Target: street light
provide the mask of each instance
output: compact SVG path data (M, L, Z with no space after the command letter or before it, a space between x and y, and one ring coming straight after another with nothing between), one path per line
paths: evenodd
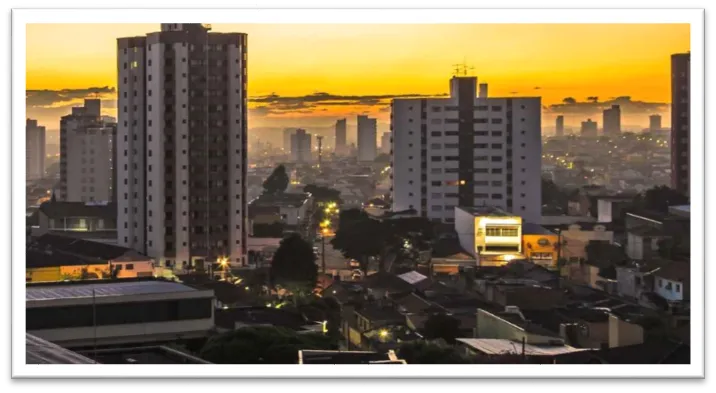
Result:
M322 256L322 273L325 274L326 272L326 262L325 257L326 259L325 252L325 240L326 236L331 232L328 228L323 228L322 233L321 241L322 245L322 253L321 258Z

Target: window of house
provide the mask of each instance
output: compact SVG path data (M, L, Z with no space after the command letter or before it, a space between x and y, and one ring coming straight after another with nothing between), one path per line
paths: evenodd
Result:
M681 286L680 284L676 284L675 287L676 292L680 293L681 291Z

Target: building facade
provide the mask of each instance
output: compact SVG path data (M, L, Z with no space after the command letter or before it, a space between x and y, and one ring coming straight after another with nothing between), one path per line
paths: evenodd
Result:
M564 117L563 115L559 115L556 119L555 132L555 136L559 137L564 136Z
M590 119L587 119L587 120L581 123L581 126L580 135L584 137L597 137L598 135L598 124Z
M97 99L85 99L83 107L74 107L71 114L61 118L60 129L60 183L58 200L77 202L98 201L111 201L115 199L116 151L116 139L117 125L112 118L101 116L101 101Z
M603 112L603 134L607 136L619 136L621 133L621 111L619 105L612 105L611 108L605 109Z
M690 156L689 152L690 142L690 53L684 54L675 54L671 56L671 177L671 187L689 196L690 184Z
M232 265L242 265L246 254L247 179L247 81L247 35L240 33L210 33L210 26L201 24L161 24L161 31L138 37L119 38L117 55L119 98L117 203L118 209L118 243L156 258L159 266L181 270L227 257Z
M370 162L374 160L377 154L377 146L376 148L377 140L377 121L375 118L371 118L367 116L359 115L357 118L357 131L358 153L358 161Z
M392 137L392 133L390 132L384 132L381 137L381 143L380 150L381 154L390 154L391 147L391 143L390 141Z
M662 119L660 115L656 114L649 116L649 130L652 131L660 131L662 127Z
M392 137L392 211L415 209L421 216L448 223L454 222L455 206L474 207L486 205L502 209L532 222L538 222L541 215L541 97L507 98L491 98L486 96L476 97L477 77L453 77L450 82L450 96L446 98L416 99L395 99L392 103L391 119Z
M345 154L347 151L347 126L346 119L340 119L336 121L335 130L335 147L334 152L337 154Z
M27 119L26 122L26 180L34 180L43 178L45 170L45 127L38 125L37 120Z
M312 136L303 129L297 129L291 136L291 158L294 163L308 163L312 161Z

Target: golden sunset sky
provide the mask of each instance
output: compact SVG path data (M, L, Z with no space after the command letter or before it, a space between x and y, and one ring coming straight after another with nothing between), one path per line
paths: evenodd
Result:
M565 114L567 126L575 124L589 116L601 123L601 107L609 105L614 98L627 96L631 99L623 102L624 124L647 125L649 113L662 113L667 126L670 95L670 54L690 51L690 33L688 24L533 24L335 25L213 24L213 32L248 32L248 64L250 107L250 127L323 126L332 124L336 118L365 113L377 116L382 124L390 119L386 107L390 95L434 95L447 93L454 64L466 62L480 82L488 82L490 96L541 96L544 107L543 126L552 127L556 114ZM36 24L27 26L26 84L28 91L28 116L37 118L50 129L59 129L59 117L80 101L86 89L93 87L116 87L116 38L139 35L159 30L159 24ZM108 88L99 94L107 101L107 113L115 114L113 94ZM44 100L34 100L34 90L57 90L44 94ZM311 96L326 92L330 97L330 104ZM567 96L576 99L576 104L560 105ZM276 94L280 99L250 100Z

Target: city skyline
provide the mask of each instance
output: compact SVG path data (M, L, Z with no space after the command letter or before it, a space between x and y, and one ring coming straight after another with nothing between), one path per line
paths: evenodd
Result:
M566 24L374 25L321 25L220 24L212 26L215 32L237 31L249 34L249 127L325 127L344 117L351 122L361 113L377 118L380 125L388 124L390 97L439 97L447 93L445 78L450 76L456 63L466 63L478 80L489 84L491 97L542 96L543 128L552 129L556 115L564 115L566 128L573 128L588 117L599 118L602 110L616 103L622 107L623 125L648 126L648 115L659 113L668 124L670 97L669 75L670 53L689 52L689 24ZM156 29L159 24L77 24L55 25L27 25L27 117L36 119L49 130L59 129L59 117L68 113L85 98L102 97L106 115L116 116L116 37L141 35ZM618 38L620 45L615 47L609 43ZM296 45L296 39L311 45Z

